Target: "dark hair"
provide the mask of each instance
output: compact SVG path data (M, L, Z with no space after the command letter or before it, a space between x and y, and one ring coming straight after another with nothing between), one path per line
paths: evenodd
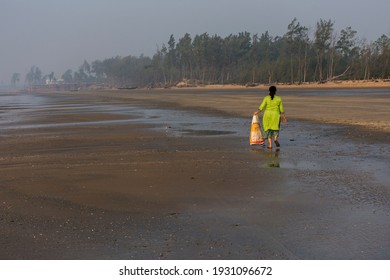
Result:
M269 89L269 96L270 94L272 101L275 95L277 90L275 86L270 86Z

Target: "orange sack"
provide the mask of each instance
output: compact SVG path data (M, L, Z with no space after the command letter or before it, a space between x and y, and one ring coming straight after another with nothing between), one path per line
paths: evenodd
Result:
M250 145L260 145L264 144L263 136L261 130L260 123L259 119L258 114L254 114L252 119L250 135Z

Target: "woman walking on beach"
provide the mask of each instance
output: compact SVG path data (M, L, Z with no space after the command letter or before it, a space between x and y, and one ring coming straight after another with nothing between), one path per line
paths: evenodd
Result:
M255 112L256 115L260 111L264 111L262 124L263 122L264 137L268 139L268 144L267 148L272 150L272 140L274 140L276 147L280 147L278 140L280 127L281 117L284 123L288 122L287 121L284 111L282 100L279 96L276 96L276 91L277 91L275 86L271 86L269 89L269 95L264 98L259 108L259 111Z

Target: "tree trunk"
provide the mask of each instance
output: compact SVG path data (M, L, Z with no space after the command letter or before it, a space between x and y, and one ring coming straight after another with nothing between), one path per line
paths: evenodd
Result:
M318 81L321 82L322 80L322 65L320 56L318 53L317 58L317 63L314 74L314 80L316 80L317 76L318 73Z
M345 71L341 74L336 76L334 76L327 78L327 80L323 82L326 82L334 80L339 78L346 74L346 73L350 68L350 66L348 66Z
M306 82L307 70L307 46L305 46L304 62L303 71L304 71L303 74L303 82Z
M272 82L272 71L268 70L268 83L271 84Z
M291 77L291 84L294 84L294 80L293 69L293 56L291 53L290 58L290 69L291 75L290 73Z

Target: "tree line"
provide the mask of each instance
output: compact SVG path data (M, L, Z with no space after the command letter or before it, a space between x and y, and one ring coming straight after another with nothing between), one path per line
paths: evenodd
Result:
M60 77L67 83L99 83L114 87L143 87L147 86L156 87L172 86L182 81L187 81L194 84L257 84L284 83L299 84L309 82L325 82L336 79L353 80L390 79L390 38L384 34L373 43L358 39L357 32L350 27L343 29L337 34L334 28L334 21L321 19L317 22L312 36L310 36L308 27L302 26L295 17L287 27L287 32L282 36L271 36L268 31L260 35L243 32L225 37L205 33L192 37L188 33L176 40L172 34L167 43L158 48L152 57L144 56L135 57L131 55L124 57L119 56L91 62L84 61L77 71L68 70ZM37 67L32 67L25 80L29 84L37 83L43 79L53 78L52 73L44 77ZM13 79L21 79L17 75Z

